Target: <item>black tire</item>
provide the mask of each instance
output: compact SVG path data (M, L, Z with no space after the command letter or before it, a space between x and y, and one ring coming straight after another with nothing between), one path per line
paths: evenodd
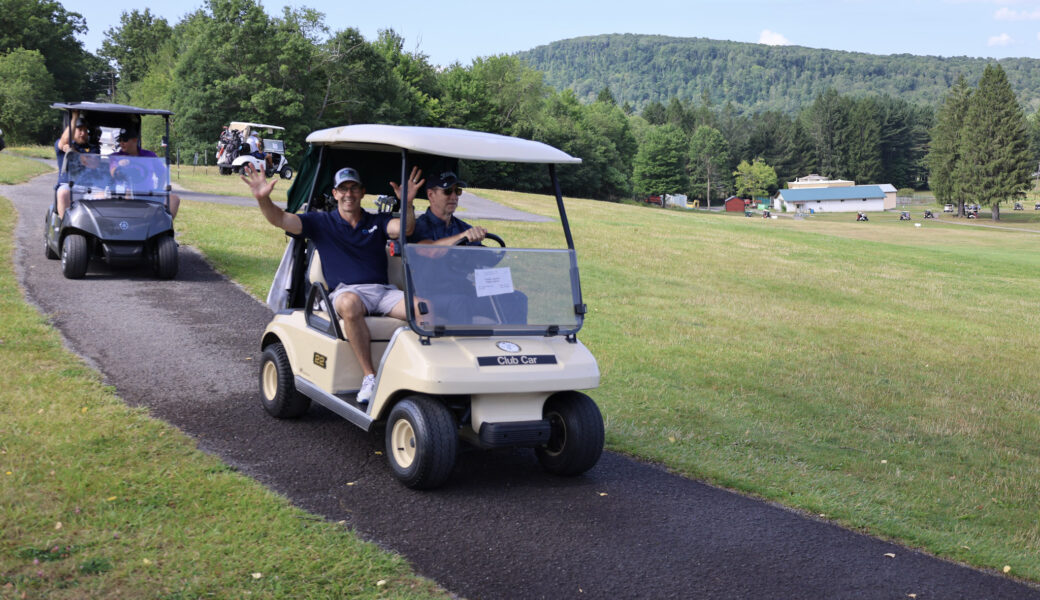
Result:
M458 436L454 416L444 404L429 396L411 396L400 401L390 412L386 427L385 440L387 458L394 476L406 486L413 489L431 489L439 486L446 481L454 467L458 445Z
M264 408L270 415L280 419L297 418L308 412L311 400L298 392L295 387L293 372L284 348L281 343L274 343L265 348L262 357L259 375L259 385L261 402Z
M222 175L226 176L231 174L232 173L232 169L227 167L219 167L218 170L219 174Z
M288 180L292 178L294 173L292 168L288 166L284 166L281 170L279 174L280 174L281 179Z
M164 236L157 239L155 245L153 252L153 269L157 277L161 279L173 279L176 275L178 271L178 250L176 242L172 236Z
M592 468L597 462L602 452L604 441L604 430L602 416L595 402L587 395L577 392L560 392L548 398L543 409L543 416L550 421L551 429L549 443L535 450L538 459L544 469L553 474L570 476L580 474Z
M84 277L88 266L89 261L88 246L86 238L80 234L71 233L64 238L62 246L61 261L64 276L69 279L78 279Z

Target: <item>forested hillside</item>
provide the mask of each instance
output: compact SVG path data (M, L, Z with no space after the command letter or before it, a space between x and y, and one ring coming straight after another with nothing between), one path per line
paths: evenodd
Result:
M562 40L519 53L518 57L545 74L546 82L558 89L573 89L580 101L592 102L606 86L621 105L627 102L638 111L651 102L667 103L671 98L698 99L706 97L714 104L732 103L741 112L779 111L793 115L809 105L829 87L844 95L889 95L917 104L937 105L961 74L974 85L992 59L903 55L878 55L792 46L773 46L695 38L678 38L652 35L612 34ZM1040 106L1040 59L1017 58L999 60L1019 100L1030 114Z

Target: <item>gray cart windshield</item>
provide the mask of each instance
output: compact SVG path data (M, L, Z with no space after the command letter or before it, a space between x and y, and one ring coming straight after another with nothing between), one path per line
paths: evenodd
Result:
M69 152L66 156L69 182L77 196L89 199L103 199L112 197L152 199L167 196L168 169L163 158L116 155L81 154L76 152Z

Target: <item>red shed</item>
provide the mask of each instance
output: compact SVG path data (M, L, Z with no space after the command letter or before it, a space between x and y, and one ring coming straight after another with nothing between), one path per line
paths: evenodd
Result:
M735 196L728 197L725 202L725 210L729 212L744 212L747 206L747 201Z

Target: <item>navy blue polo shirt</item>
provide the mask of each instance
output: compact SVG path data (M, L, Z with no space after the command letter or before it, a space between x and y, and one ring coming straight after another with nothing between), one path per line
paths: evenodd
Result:
M364 284L387 284L387 260L385 246L388 239L386 228L393 215L386 213L371 214L363 210L358 227L353 227L341 217L337 210L327 212L319 211L300 214L303 235L313 241L321 256L323 273L330 290L335 289L340 282L347 285Z
M437 217L429 210L417 217L413 233L407 240L412 243L424 240L430 240L434 241L459 234L471 228L470 225L452 215L447 223ZM466 245L480 245L480 242L466 242Z

